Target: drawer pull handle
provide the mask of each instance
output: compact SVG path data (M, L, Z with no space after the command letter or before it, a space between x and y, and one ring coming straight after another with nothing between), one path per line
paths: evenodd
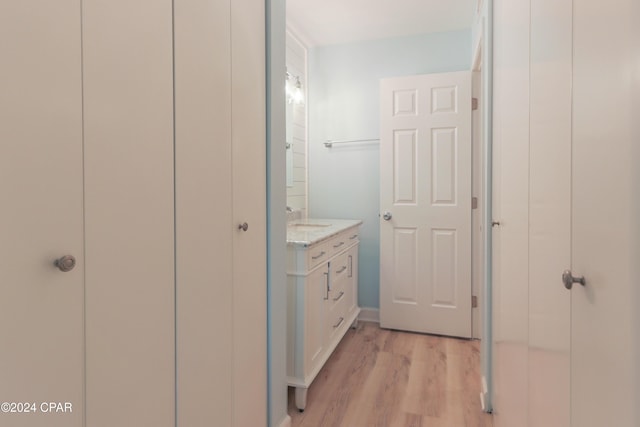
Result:
M320 258L326 254L325 250L324 252L323 250L321 253L316 256L312 256L312 259L315 260Z
M355 234L353 235L348 239L352 240L356 239L358 236L358 234Z
M339 274L343 272L347 269L347 266L343 266L343 267L336 271L336 274Z
M326 272L324 273L326 281L325 283L326 285L325 287L326 293L324 298L322 299L327 300L329 299L329 290L330 292L329 283L329 273Z
M337 248L343 245L344 245L345 242L343 241L335 245L332 246L335 248Z
M338 301L343 297L345 292L343 291L341 291L339 295L337 297L333 298L333 301Z
M340 317L340 318L339 322L335 325L334 324L333 328L338 328L344 321L344 317Z

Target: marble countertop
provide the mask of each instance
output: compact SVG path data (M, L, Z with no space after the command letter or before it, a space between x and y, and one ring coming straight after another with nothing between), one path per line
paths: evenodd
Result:
M292 221L287 224L287 243L291 245L303 246L305 247L325 240L336 235L349 228L362 224L362 220L340 219L323 219L309 218Z

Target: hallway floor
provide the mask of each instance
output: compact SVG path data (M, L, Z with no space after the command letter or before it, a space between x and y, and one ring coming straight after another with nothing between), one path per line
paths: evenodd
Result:
M480 405L479 342L380 329L376 323L360 322L356 329L350 329L309 389L306 411L300 413L295 406L293 388L289 389L289 412L294 427L492 427L492 416L482 412Z

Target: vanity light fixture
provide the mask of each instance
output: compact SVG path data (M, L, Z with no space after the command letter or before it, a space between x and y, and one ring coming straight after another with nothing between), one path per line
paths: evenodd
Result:
M286 74L286 97L288 103L301 104L304 100L304 95L302 91L302 87L299 76L295 76L287 71Z

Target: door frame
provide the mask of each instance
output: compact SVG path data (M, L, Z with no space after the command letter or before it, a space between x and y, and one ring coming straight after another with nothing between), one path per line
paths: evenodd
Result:
M483 103L484 98L483 85L482 48L480 44L475 52L471 73L472 97L477 100L477 107L472 109L472 195L477 201L477 207L472 209L472 224L471 228L472 238L472 264L471 268L472 290L472 295L476 297L478 301L477 307L472 307L472 339L482 339L483 333L483 317L484 305L483 272L485 267L483 263L484 255L484 236L483 232L484 212L483 208L485 203L484 190L485 181L484 174L485 165L483 161L483 156L485 141L483 134L484 129L483 116Z
M493 33L493 0L479 2L477 24L478 32L477 39L473 47L472 72L479 72L480 96L479 102L480 116L480 157L477 164L474 157L474 165L480 165L481 170L480 197L479 209L481 209L480 230L472 230L472 234L481 240L480 260L482 264L482 273L480 277L478 296L480 301L478 311L480 332L477 338L481 338L481 377L482 384L481 399L482 409L490 414L493 410L493 325L492 321L493 299L492 289L493 257L492 229L493 215ZM475 93L475 87L472 87L472 93ZM477 277L472 271L472 277ZM474 338L476 328L474 323ZM474 172L473 177L477 176Z

